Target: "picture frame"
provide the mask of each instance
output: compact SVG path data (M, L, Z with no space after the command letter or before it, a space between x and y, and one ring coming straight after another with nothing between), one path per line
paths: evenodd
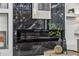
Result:
M0 3L0 9L8 9L8 3Z
M32 19L49 19L50 21L51 17L51 3L33 3L32 6Z
M6 47L6 31L0 31L0 49L5 49Z

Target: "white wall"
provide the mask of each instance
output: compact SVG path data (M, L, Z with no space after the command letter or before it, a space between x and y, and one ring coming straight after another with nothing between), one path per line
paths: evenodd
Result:
M65 13L66 17L65 18L65 33L67 46L67 49L77 51L77 39L79 39L79 35L77 36L76 37L75 32L77 29L78 22L77 24L76 19L76 15L75 14L77 14L79 8L79 4L72 3L74 4L70 3L72 4L66 4L65 7L66 12ZM73 17L69 16L71 17L67 17L68 13L67 12L68 9L70 9L73 8L75 9L75 13L74 13L75 16ZM71 16L73 14L72 12Z
M9 31L8 34L8 49L0 49L0 56L12 56L13 54L13 22L12 24L13 20L13 16L12 13L13 15L12 11L13 13L12 9L13 11L12 7L13 8L11 2L9 5L9 8L0 13L5 13L3 12L8 13L8 28L9 26L8 31ZM6 19L6 16L3 18ZM4 22L3 20L2 23L3 22L6 24L5 22L7 21ZM1 9L0 8L0 10L1 10ZM3 25L4 25L4 24L3 23ZM6 27L5 26L5 28L6 28Z
M65 33L66 37L67 49L76 51L77 49L77 39L76 41L74 33L75 31L75 19L73 18L66 18L65 25Z

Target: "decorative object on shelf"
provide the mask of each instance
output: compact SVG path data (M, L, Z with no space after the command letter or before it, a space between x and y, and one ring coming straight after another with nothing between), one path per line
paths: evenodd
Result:
M57 44L62 46L62 42L63 42L60 36L59 39L57 43Z
M49 24L49 29L57 29L57 25L51 21L49 21L48 26Z
M69 8L68 13L74 13L75 12L74 8L70 9Z
M56 45L54 49L55 53L58 54L62 53L63 49L62 49L61 45Z
M0 48L5 48L4 43L5 45L6 33L5 31L0 31Z

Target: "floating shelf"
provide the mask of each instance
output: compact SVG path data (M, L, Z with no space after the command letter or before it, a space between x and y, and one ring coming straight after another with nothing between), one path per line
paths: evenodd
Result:
M72 14L66 14L66 17L71 18L79 17L79 14L75 14L71 13Z

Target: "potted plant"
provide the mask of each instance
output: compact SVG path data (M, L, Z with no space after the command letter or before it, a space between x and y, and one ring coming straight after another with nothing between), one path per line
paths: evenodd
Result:
M47 34L51 37L61 37L61 32L58 30L54 31L51 31Z
M51 29L51 31L47 34L51 37L61 37L61 30L60 32L61 28L56 25L56 24L51 21L49 21L48 25L49 23L49 29ZM53 31L54 30L56 31Z

